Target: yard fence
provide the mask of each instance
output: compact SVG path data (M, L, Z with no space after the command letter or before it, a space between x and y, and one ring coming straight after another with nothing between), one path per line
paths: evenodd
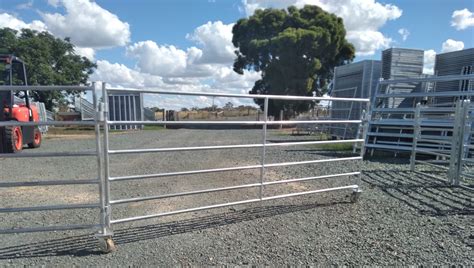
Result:
M352 192L352 200L356 201L361 191L359 184L361 173L361 165L349 172L328 174L321 176L312 176L274 181L266 180L266 172L268 168L337 162L342 164L353 161L362 161L364 149L364 138L358 138L343 140L330 140L294 142L269 143L267 139L267 127L272 125L331 124L348 124L361 125L363 120L330 120L268 121L269 100L308 101L316 101L369 103L369 99L351 98L311 97L271 95L255 95L189 92L177 92L136 89L110 88L103 84L100 101L94 83L90 86L1 86L0 91L19 90L52 91L72 90L92 92L95 115L92 121L88 121L0 122L0 127L17 126L33 126L54 125L59 126L72 125L93 126L95 130L95 149L90 151L76 152L35 153L1 154L0 158L71 157L94 157L97 161L97 177L78 180L65 179L46 181L0 182L0 188L64 185L68 186L89 184L98 185L99 198L96 202L83 204L63 204L44 206L1 208L0 213L8 213L32 211L65 210L91 208L100 208L100 221L96 224L84 224L32 227L24 227L17 229L2 229L0 233L13 233L50 231L80 229L98 229L98 236L103 243L105 252L113 250L113 226L117 224L177 214L230 206L325 192L346 190ZM129 94L131 93L165 95L202 96L210 97L263 99L264 105L262 119L254 121L181 121L177 122L149 121L119 121L110 119L108 107L109 96L116 94ZM120 149L110 148L109 137L109 129L119 125L166 125L230 125L245 126L252 125L261 127L261 142L252 144L237 144L233 145L135 149ZM164 152L173 152L215 150L233 150L245 148L259 148L261 153L260 163L256 165L238 166L199 170L187 170L163 173L116 176L110 164L112 155L149 154ZM246 184L167 194L113 199L111 195L111 184L125 181L155 179L173 176L184 176L194 174L205 174L239 170L259 170L259 182ZM213 204L165 212L126 218L115 218L113 212L113 207L120 204L141 202L183 196L187 196L250 188L259 189L258 197L233 202ZM269 163L266 159L266 149L272 147L278 148L302 145L336 144L343 143L360 144L361 154L357 156L345 157L327 157L323 159L293 162ZM329 188L275 195L266 195L264 186L309 181L336 177L347 178L345 185ZM348 179L355 178L355 182Z

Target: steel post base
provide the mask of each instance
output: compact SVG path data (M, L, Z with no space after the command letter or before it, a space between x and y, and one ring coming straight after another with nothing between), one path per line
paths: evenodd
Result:
M104 253L110 253L116 251L116 249L117 249L112 237L112 234L105 234L105 235L100 233L95 236L98 238L99 246L100 250Z
M360 196L362 192L363 191L358 188L354 189L353 190L353 191L350 197L350 201L353 203L356 203L359 199Z

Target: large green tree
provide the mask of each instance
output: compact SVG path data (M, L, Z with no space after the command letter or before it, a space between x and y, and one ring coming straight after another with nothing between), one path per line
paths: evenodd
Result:
M238 48L234 65L234 71L242 75L245 70L261 71L262 78L256 82L250 93L257 94L312 96L312 92L318 88L324 88L331 77L333 68L353 60L355 52L354 46L345 39L346 33L342 19L313 5L307 5L300 9L292 6L287 9L272 9L258 10L248 18L241 19L233 26L233 45ZM269 101L269 114L277 116L282 109L286 117L292 114L306 111L312 106L314 102L288 101ZM263 100L255 99L256 103L263 107ZM324 94L322 91L317 91L318 95Z
M57 38L46 32L39 32L27 29L23 29L19 32L8 28L0 29L0 49L21 58L26 64L28 83L30 85L75 85L87 83L88 78L96 66L93 62L76 54L73 45L68 38L64 39ZM47 109L51 109L58 103L65 100L67 96L78 92L67 91L69 92L50 91L34 92L31 96L38 101L44 102Z

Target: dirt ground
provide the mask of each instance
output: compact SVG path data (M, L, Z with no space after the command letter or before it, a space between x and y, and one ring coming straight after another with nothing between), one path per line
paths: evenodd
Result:
M363 170L363 177L343 177L264 187L264 196L269 196L360 183L363 193L358 203L349 202L350 190L303 196L202 211L114 225L114 237L118 250L110 254L101 254L93 230L0 235L0 265L207 265L284 265L288 264L319 265L472 265L474 261L473 247L474 243L474 193L464 189L451 187L420 172L409 172L407 159L386 156L370 158L363 162L354 161L269 168L265 174L265 182ZM111 156L111 177L259 164L261 149L239 149L207 151ZM111 136L111 149L155 148L254 143L261 142L261 132L257 130L179 130L137 131ZM112 200L198 190L260 182L260 169L116 182L111 183ZM93 157L43 158L29 160L27 170L23 158L0 160L1 182L65 179L88 179L97 177L97 160ZM0 188L2 208L58 204L92 204L98 202L98 187L94 185ZM257 187L237 190L116 205L112 208L112 218L117 219L164 212L199 206L257 198L260 192ZM0 213L0 229L66 224L98 224L99 209ZM311 146L267 148L266 163L278 163L353 156L350 151L339 151ZM95 151L95 142L92 137L71 133L74 137L45 139L42 148L30 152ZM291 136L272 129L269 133L269 142L312 140L312 136ZM442 178L443 174L425 167L419 169Z

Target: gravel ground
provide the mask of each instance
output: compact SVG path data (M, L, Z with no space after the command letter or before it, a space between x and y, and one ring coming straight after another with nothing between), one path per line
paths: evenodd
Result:
M442 265L453 264L474 265L474 242L474 193L460 188L448 187L442 182L408 170L407 160L384 157L369 159L362 164L357 161L274 168L268 169L264 177L268 181L354 171L361 165L364 172L360 182L363 193L358 203L349 203L349 191L325 193L170 216L114 226L117 252L101 255L91 231L74 231L5 235L0 235L0 265L130 265L245 265L250 264L273 265L295 264L344 265L405 265L409 264ZM120 176L259 164L261 149L240 149L238 150L190 152L113 156L111 160L112 176ZM145 131L111 134L111 145L113 149L256 143L262 139L259 130L182 130ZM111 187L113 200L131 197L146 196L258 182L260 170L250 170L121 182L114 182ZM8 181L60 179L83 179L97 177L96 158L76 158L36 159L26 162L22 159L1 159L0 181ZM94 203L98 201L97 186L1 188L0 199L3 207L73 203ZM116 219L259 197L259 189L247 189L119 205L113 207L112 216ZM17 228L59 224L98 223L98 212L95 208L78 210L0 214L0 228ZM267 148L267 163L300 161L333 157L351 156L350 152L335 152L309 146ZM360 178L348 177L272 186L264 189L265 196L354 184ZM41 148L32 152L94 150L94 139L79 136L72 139L47 139ZM271 142L312 139L304 136L284 136L273 130L268 134ZM426 172L442 176L429 168L423 167Z

